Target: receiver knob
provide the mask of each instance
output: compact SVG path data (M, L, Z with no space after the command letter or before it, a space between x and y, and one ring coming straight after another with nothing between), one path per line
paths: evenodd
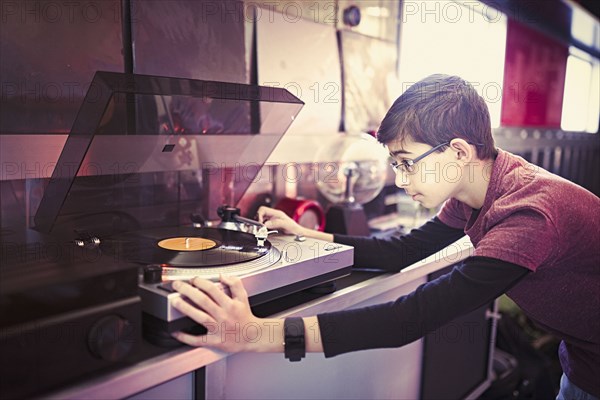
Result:
M162 281L162 267L157 264L152 264L144 267L143 272L143 279L144 283L150 284L159 283Z
M88 345L89 349L94 356L101 359L109 361L117 361L123 359L131 350L134 344L135 338L133 325L128 320L117 315L110 315L102 318L95 322L88 334Z

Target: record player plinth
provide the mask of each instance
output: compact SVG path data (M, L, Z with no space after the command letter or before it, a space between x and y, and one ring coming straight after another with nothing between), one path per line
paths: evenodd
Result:
M353 263L353 247L309 238L301 242L292 235L273 235L268 237L272 245L272 253L258 259L236 265L236 271L232 271L232 275L240 276L249 296L250 304L253 306L348 275ZM163 280L159 283L146 284L141 276L139 286L143 312L147 314L152 325L168 332L190 328L195 324L172 306L172 301L181 296L171 288L171 281L176 280L189 280L196 276L204 277L193 268L176 268L163 273ZM144 335L156 337L156 332L147 332L145 326ZM252 271L252 267L262 262L263 266ZM206 278L216 280L214 275ZM246 267L252 272L245 272Z

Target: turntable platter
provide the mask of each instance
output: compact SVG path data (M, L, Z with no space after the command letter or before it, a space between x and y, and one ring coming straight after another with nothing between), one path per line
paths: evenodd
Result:
M156 244L160 247L168 250L183 251L198 251L211 249L217 246L217 243L214 241L209 239L194 237L175 237L161 240Z
M103 240L103 249L129 261L145 264L165 264L173 267L198 268L215 267L248 262L259 258L269 253L272 246L269 241L265 241L264 246L258 246L254 235L242 232L213 228L175 227L171 228L160 228L122 234Z

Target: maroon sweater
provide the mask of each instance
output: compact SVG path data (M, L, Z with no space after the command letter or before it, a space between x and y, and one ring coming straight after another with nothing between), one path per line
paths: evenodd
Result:
M560 359L563 368L570 380L587 392L600 397L600 388L596 377L600 375L600 245L600 199L583 188L528 163L521 158L501 150L491 169L490 181L483 208L474 210L453 198L446 203L437 218L405 237L386 240L344 237L336 234L336 241L356 246L356 263L366 266L381 266L389 270L398 270L440 249L466 232L475 247L474 256L468 258L450 273L419 287L416 291L393 302L366 308L318 315L326 357L367 348L400 346L415 340L452 319L484 304L505 292L540 326L561 338Z
M471 208L453 199L447 202L438 216L441 221L454 228L463 228L475 247L475 255L490 257L524 266L533 272L507 292L529 317L544 329L562 338L559 354L563 370L573 384L600 398L599 378L600 374L600 198L575 184L529 163L522 158L500 150L492 168L491 177L484 204L478 217L473 217Z

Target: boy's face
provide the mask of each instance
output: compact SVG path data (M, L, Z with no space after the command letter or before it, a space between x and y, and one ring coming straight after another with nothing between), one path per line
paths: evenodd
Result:
M399 188L403 189L416 201L427 208L437 207L453 195L459 188L463 171L461 165L456 162L455 154L452 149L446 148L445 152L433 152L415 163L412 172L405 172L401 167L396 171L395 183ZM410 139L401 142L397 140L390 142L387 146L391 156L399 164L407 160L413 160L432 149L431 145L415 142Z

